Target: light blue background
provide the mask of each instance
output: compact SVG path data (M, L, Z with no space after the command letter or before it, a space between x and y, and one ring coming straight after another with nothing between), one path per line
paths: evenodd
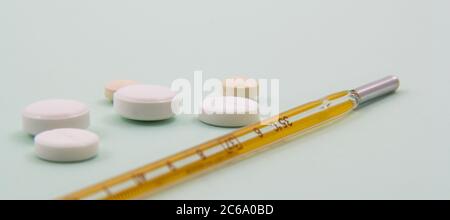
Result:
M176 78L192 79L194 70L203 70L205 78L221 78L237 74L260 78L276 78L280 80L280 108L284 110L333 92L354 87L389 74L397 74L401 80L401 88L398 93L358 111L336 124L241 162L182 184L156 195L154 199L450 199L450 106L448 100L450 92L449 56L450 22L448 1L391 0L370 1L366 0L252 1L235 0L221 1L145 1L79 0L75 1L53 0L1 0L0 5L0 72L1 76L0 165L0 199L52 199L228 132L230 129L211 127L198 122L194 116L180 116L173 120L153 123L132 122L121 119L103 98L103 84L112 79L133 79L149 83L168 85ZM20 112L26 105L37 100L54 97L77 99L88 104L92 113L91 130L102 136L101 151L97 158L81 163L59 164L40 160L33 154L33 140L21 131Z

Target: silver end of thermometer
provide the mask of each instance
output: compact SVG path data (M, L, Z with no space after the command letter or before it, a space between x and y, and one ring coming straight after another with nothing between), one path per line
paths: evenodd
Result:
M356 89L351 90L352 93L355 97L358 103L358 106L362 104L369 103L369 102L378 98L394 92L399 88L400 83L398 77L394 76L388 76L383 78L356 88Z

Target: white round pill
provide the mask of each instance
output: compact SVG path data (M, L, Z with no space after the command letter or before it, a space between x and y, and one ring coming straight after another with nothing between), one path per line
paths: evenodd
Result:
M89 110L87 106L80 102L72 100L56 99L49 99L36 102L29 105L22 111L22 122L23 130L28 133L34 135L44 131L59 128L79 128L84 129L89 126Z
M65 128L60 129L56 129L43 132L39 134L35 137L35 151L38 157L46 160L58 162L70 162L86 160L93 157L97 154L99 145L99 137L95 134L89 131L81 129Z
M202 122L212 125L224 127L236 127L245 126L259 121L258 103L253 100L247 98L231 96L215 96L213 97L209 97L204 99L201 111L199 118Z
M131 85L120 89L114 94L114 100L113 102L114 108L118 114L125 118L144 121L150 121L167 119L174 116L179 104L179 100L176 99L176 93L167 87L155 85Z
M132 80L115 80L106 84L104 90L105 97L110 101L112 101L114 93L121 88L131 85L137 84L137 82Z

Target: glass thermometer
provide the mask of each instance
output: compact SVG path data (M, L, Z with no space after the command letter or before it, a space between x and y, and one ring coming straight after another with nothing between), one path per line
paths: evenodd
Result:
M279 142L295 135L303 134L312 129L340 118L358 107L362 104L386 94L394 92L399 86L399 79L394 76L389 76L379 80L362 86L355 89L338 92L294 108L266 120L242 128L180 152L107 180L62 197L61 199L106 199L110 200L119 199L139 199L150 195L160 190L219 167L270 147L275 143Z

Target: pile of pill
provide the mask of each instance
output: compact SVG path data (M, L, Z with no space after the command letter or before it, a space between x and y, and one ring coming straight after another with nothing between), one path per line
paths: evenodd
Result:
M89 128L90 120L88 107L84 104L75 100L55 99L49 99L36 102L29 105L22 111L22 122L23 130L28 133L35 136L35 150L38 156L43 159L53 161L62 161L67 162L85 160L95 156L97 152L99 142L97 135L83 129ZM66 128L72 128L69 130Z
M35 102L25 107L22 113L22 122L23 130L34 137L36 155L44 160L58 162L68 162L83 161L97 156L100 140L97 134L87 130L90 124L89 110L87 105L75 100L59 99L49 99ZM181 99L168 86L143 84L133 80L116 80L107 83L104 89L104 95L113 105L114 110L122 117L132 120L147 121L165 120L174 117L181 104ZM258 85L256 81L242 77L224 79L223 84L224 95L207 97L203 101L198 119L206 124L223 127L236 127L245 126L259 121L259 115L257 99L258 93Z

